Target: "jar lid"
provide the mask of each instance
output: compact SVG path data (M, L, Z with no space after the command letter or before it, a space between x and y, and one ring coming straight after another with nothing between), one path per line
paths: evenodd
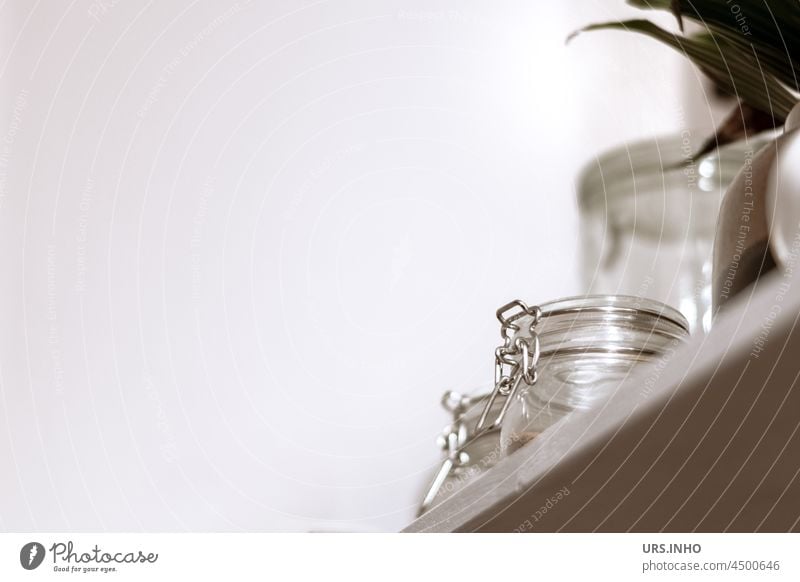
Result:
M690 327L684 315L676 309L659 301L647 298L625 295L598 294L567 297L541 304L542 317L551 317L568 313L591 312L610 314L632 314L649 318L654 317L668 321L688 332Z
M668 343L685 339L689 334L689 325L687 320L678 310L655 300L640 297L621 295L586 295L564 298L540 305L541 317L536 331L542 343L543 355L564 351L568 348L574 350L612 352L628 351L640 353L661 353Z

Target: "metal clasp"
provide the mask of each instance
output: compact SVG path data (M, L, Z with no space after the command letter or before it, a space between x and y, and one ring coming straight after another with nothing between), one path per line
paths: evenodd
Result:
M537 379L537 367L540 355L540 344L536 328L542 315L539 306L529 306L520 300L514 300L499 308L495 313L501 325L500 333L504 343L495 349L494 376L494 387L488 398L472 434L468 437L460 415L470 406L487 395L482 395L474 400L451 392L446 392L441 403L454 413L454 423L447 428L442 443L447 453L426 494L419 511L420 516L430 507L451 472L457 467L469 461L465 448L475 440L494 430L499 429L510 405L521 384L533 385ZM504 398L500 410L492 421L488 422L489 414L497 399ZM531 321L524 331L517 322L524 317L530 317Z
M530 386L536 382L536 368L540 354L540 344L536 329L541 317L541 309L537 306L529 306L521 300L515 300L497 309L496 315L501 324L501 333L504 343L495 350L495 358L494 373L495 387L479 419L475 429L476 435L497 428L501 425L510 404L522 380ZM505 399L499 412L491 424L487 424L488 414L499 396ZM530 317L531 320L523 335L519 335L522 329L516 322L525 317Z

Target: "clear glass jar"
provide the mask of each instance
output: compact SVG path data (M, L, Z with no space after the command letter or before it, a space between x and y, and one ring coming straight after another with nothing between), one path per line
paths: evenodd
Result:
M688 130L680 135L632 143L609 151L586 165L579 178L578 193L581 221L582 261L582 278L586 292L593 294L622 294L646 297L674 306L687 317L692 331L708 331L712 320L711 297L712 248L719 207L725 191L753 148L753 144L732 144L693 162L690 157L701 145Z
M563 299L540 305L541 317L536 327L541 353L536 369L537 381L529 386L525 385L514 396L502 425L500 439L503 453L510 454L575 411L585 410L610 395L638 364L651 362L674 349L689 333L686 318L676 310L662 303L644 298L625 296L586 296Z

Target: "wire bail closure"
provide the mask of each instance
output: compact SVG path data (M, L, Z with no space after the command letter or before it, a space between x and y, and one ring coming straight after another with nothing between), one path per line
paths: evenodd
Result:
M494 380L495 386L475 427L475 436L500 427L510 404L520 385L523 381L528 385L533 385L536 381L536 368L540 355L540 344L536 329L541 317L541 309L537 306L529 306L521 300L515 300L499 308L495 314L501 325L501 333L504 343L495 350ZM488 425L488 416L498 397L504 398L502 407L493 421ZM525 330L515 322L527 317L531 319Z
M466 400L462 399L452 405L451 391L445 394L443 405L454 413L457 418L455 423L447 427L441 439L447 455L436 474L421 504L418 515L424 513L432 504L451 472L470 461L465 449L477 439L500 428L507 411L521 384L532 385L537 381L537 367L540 356L540 342L536 331L542 312L538 306L529 306L521 300L514 300L496 310L496 316L501 325L500 333L503 343L495 349L494 376L494 386L492 392L470 401L474 403L489 396L470 438L465 438L465 428L458 416L466 410ZM489 422L489 414L498 398L503 398L502 405L494 419ZM524 327L520 325L523 318L531 320Z

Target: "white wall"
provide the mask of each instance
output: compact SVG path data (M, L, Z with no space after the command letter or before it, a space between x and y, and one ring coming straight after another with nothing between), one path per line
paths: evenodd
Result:
M4 329L0 355L0 529L218 530L397 529L409 520L438 454L433 439L447 419L437 403L444 388L484 387L491 379L492 348L498 340L494 309L515 296L534 302L578 292L573 177L583 162L597 151L622 140L675 129L684 122L678 104L685 95L680 58L649 40L619 33L587 34L566 47L564 37L579 25L633 12L620 2L319 1L221 2L44 1L10 0L0 8L2 113L0 180L0 312Z

